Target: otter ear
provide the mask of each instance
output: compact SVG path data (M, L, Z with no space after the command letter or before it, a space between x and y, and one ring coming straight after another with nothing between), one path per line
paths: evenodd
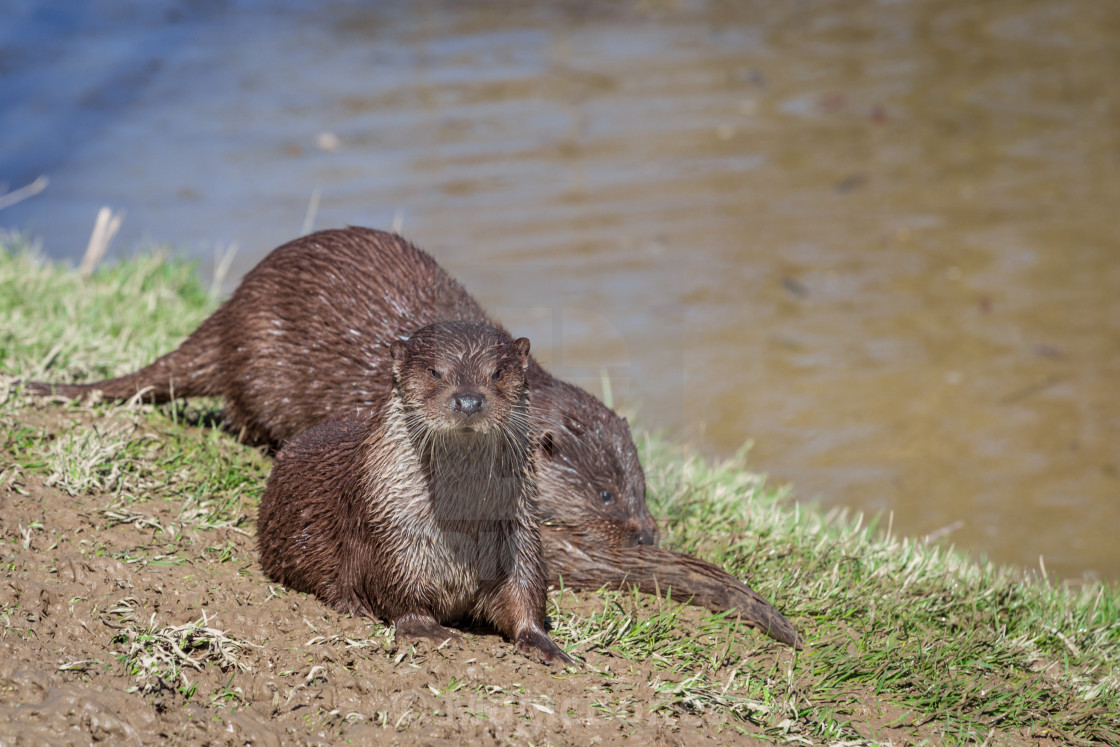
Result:
M528 355L530 348L530 339L523 337L517 339L512 343L512 347L521 363L527 363Z
M390 345L389 351L392 359L394 361L395 367L403 362L407 353L407 347L405 341L400 339L394 339Z

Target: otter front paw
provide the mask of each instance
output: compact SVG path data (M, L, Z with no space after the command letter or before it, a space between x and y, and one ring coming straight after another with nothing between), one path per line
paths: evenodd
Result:
M533 656L547 664L558 662L564 665L577 665L576 661L564 651L543 631L529 629L518 634L515 642L519 651L528 656Z
M423 613L411 613L397 618L394 622L396 635L408 638L427 638L440 643L449 640L453 641L462 637L462 633L440 625L433 616Z

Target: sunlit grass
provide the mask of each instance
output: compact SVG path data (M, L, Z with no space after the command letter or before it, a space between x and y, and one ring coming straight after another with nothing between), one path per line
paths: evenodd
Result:
M549 612L555 636L601 683L593 701L602 718L637 719L648 713L724 713L752 734L775 740L860 743L881 741L865 716L870 707L915 739L946 743L1042 737L1075 743L1120 741L1120 590L1096 582L1070 587L1027 572L980 563L948 548L888 534L877 520L796 504L736 459L714 464L656 436L639 437L654 512L666 518L666 545L717 562L771 600L803 633L807 648L796 653L723 616L634 593L553 594ZM126 563L152 565L199 561L221 567L256 562L226 540L193 546L182 541L183 532L254 531L252 520L269 467L268 458L210 426L217 402L162 406L50 405L10 391L0 397L0 489L25 490L30 475L70 495L105 494L99 514L107 526L133 526L140 547L111 550ZM150 255L99 270L89 281L32 256L13 240L0 255L0 370L5 391L17 377L82 380L123 373L171 350L216 307L190 265ZM178 635L195 632L137 622L118 642L142 689L160 678L188 688ZM17 610L0 609L0 633L25 629ZM219 666L233 666L220 650L206 654ZM44 529L23 527L31 544ZM236 697L229 691L208 695L219 700ZM442 697L459 697L451 686Z

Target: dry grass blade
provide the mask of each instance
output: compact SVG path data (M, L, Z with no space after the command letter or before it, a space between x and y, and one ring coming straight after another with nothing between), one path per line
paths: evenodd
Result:
M29 184L6 193L0 196L0 210L9 207L38 194L44 190L49 184L49 178L45 175L41 175Z
M116 234L119 230L124 218L124 212L115 213L108 207L101 207L96 219L94 228L78 271L81 277L89 277L106 253L109 245Z
M102 663L98 660L77 660L63 663L58 666L58 671L72 671L85 672L93 665Z
M124 524L131 524L138 529L149 527L161 532L166 531L162 524L153 516L139 512L127 505L122 504L116 498L97 512L109 520L109 527Z

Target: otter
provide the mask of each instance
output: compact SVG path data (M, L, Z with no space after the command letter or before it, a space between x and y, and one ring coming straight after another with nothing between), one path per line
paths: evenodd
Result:
M391 386L389 346L418 327L445 319L493 323L478 303L430 256L398 235L352 227L313 233L275 249L245 276L235 293L175 350L136 372L117 378L80 385L24 381L25 391L75 398L99 391L109 399L128 399L139 393L149 402L204 395L225 397L225 425L245 442L277 448L301 431L330 417L370 408ZM672 587L673 595L720 612L733 608L777 640L789 642L791 625L773 625L774 613L753 606L739 588L744 584L722 572L697 573L695 558L650 547L658 540L657 526L646 505L644 476L627 422L582 389L554 378L530 356L526 375L532 395L530 418L535 443L539 507L549 582L575 589L631 588L662 594Z
M302 431L334 415L368 409L383 399L390 387L391 345L422 326L441 321L473 321L498 326L459 282L442 269L431 256L398 235L365 228L352 227L313 233L276 248L246 275L232 296L175 350L130 375L84 384L24 383L32 393L81 397L99 390L106 398L124 400L139 394L148 402L165 402L178 397L215 396L224 398L224 424L244 442L277 448ZM526 375L532 396L531 434L540 451L537 460L541 520L547 524L593 532L611 547L656 544L658 527L646 504L645 478L627 422L584 390L554 378L530 356Z
M258 543L262 567L269 577L295 590L313 593L339 611L387 618L401 635L442 640L457 635L442 624L470 618L489 623L515 643L521 651L547 662L575 663L547 634L544 625L546 583L539 532L534 515L537 492L529 429L528 339L517 339L482 323L444 322L422 327L407 340L390 343L392 387L368 415L342 414L301 433L279 451L259 508Z

